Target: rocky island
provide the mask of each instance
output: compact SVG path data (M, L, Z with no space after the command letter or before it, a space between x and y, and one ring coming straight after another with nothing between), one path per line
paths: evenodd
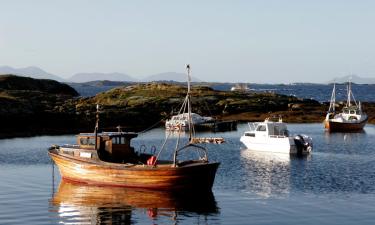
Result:
M100 123L102 128L110 130L121 124L125 129L138 131L162 122L178 111L186 94L186 87L181 85L161 83L145 83L115 88L92 97L80 97L74 89L66 84L51 80L35 79L10 75L1 75L0 80L0 138L49 134L76 133L82 131L90 131L94 130L95 109L96 103L101 105ZM301 99L296 97L269 93L216 91L206 86L192 86L192 101L193 111L201 115L212 116L219 119L245 121L259 121L267 117L282 115L285 122L299 123L322 122L329 104L309 99ZM375 123L375 105L371 103L362 103L369 117L369 123Z

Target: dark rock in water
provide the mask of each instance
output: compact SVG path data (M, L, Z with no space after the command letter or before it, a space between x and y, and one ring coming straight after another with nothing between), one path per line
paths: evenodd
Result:
M79 94L70 86L52 80L36 79L11 75L0 75L0 82L0 114L0 137L6 137L18 135L35 135L41 133L57 133L63 130L69 130L75 127L75 122L76 118L69 111L64 109L69 105L73 103L73 98ZM74 108L75 104L69 106Z

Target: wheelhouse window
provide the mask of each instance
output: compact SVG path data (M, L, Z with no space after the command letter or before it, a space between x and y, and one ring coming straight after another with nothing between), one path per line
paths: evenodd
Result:
M253 133L245 133L245 136L254 137L255 137L255 134Z
M274 135L278 135L277 136L281 135L280 131L279 126L274 126Z
M259 131L266 131L266 126L262 125L259 125L256 130Z
M113 137L112 139L112 143L115 144L125 144L126 142L126 141L125 137Z
M80 145L95 145L95 138L85 137L84 138L80 138Z

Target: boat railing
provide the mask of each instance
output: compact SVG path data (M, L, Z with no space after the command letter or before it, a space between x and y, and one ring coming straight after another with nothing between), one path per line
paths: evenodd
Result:
M225 142L225 139L221 137L212 137L204 138L206 137L202 137L200 138L192 138L191 143L195 144L210 143L217 144L221 144Z
M191 148L197 151L199 156L199 160L202 160L206 162L208 161L207 150L207 149L201 146L190 143L186 145L179 149L175 150L173 158L173 164L176 168L177 164L177 160L178 156L181 151L186 151L190 148Z
M65 144L60 147L65 148L73 148L71 149L75 148L79 148L80 146L81 145L73 144Z

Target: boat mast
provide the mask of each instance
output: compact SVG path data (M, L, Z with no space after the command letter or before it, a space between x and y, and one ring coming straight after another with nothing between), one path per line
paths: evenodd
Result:
M328 112L333 112L334 114L335 110L335 88L336 90L335 86L335 82L334 85L331 97L330 104Z
M347 90L347 107L350 107L351 105L351 100L350 96L352 95L351 90L351 80L350 78L348 83Z
M190 64L188 64L186 65L188 80L188 88L186 100L187 100L188 112L188 117L189 133L189 141L193 140L192 139L192 130L193 128L191 114L191 109L190 92L191 88L190 87L190 79L191 81L190 72Z
M94 132L95 134L95 150L97 150L97 140L98 136L99 122L99 104L97 104L96 107L96 123Z

